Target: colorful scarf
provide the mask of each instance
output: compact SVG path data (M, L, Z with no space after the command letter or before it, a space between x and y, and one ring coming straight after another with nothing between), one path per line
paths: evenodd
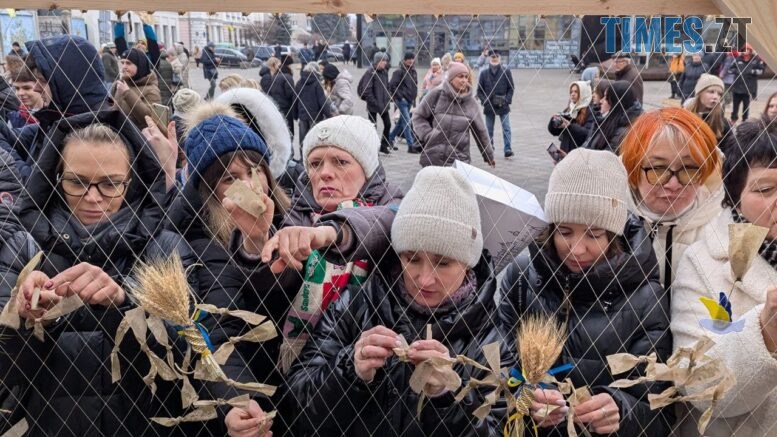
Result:
M326 261L320 251L314 250L306 261L304 269L304 281L301 288L295 298L282 328L283 338L280 354L280 363L281 369L285 375L300 353L327 307L340 297L340 293L349 285L358 285L364 282L367 276L368 260L358 260L342 265L334 264ZM338 205L337 210L372 205L362 201L347 201ZM314 222L318 221L320 215L314 214Z

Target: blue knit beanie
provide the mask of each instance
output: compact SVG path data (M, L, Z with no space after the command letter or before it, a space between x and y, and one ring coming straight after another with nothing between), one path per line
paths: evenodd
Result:
M185 149L188 163L189 177L194 186L198 187L201 175L222 155L240 150L245 151L252 150L260 153L265 161L269 162L271 153L263 139L244 123L233 117L219 114L205 119L190 130L185 141Z

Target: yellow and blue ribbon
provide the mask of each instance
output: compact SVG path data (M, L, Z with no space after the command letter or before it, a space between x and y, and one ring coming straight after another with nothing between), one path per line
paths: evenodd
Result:
M206 318L210 314L206 311L201 309L197 309L192 316L192 324L184 326L178 325L174 326L176 330L179 335L184 335L185 330L191 327L195 327L200 333L202 337L205 342L209 352L212 353L216 351L211 341L207 328L202 324L202 320Z
M514 367L509 369L507 382L507 386L514 389L519 388L514 395L518 398L523 395L524 389L535 389L533 385L527 383L525 375L523 371ZM523 415L520 411L511 414L506 423L503 430L504 437L509 437L513 428L522 429L522 425L520 423L523 419ZM547 374L553 376L557 374L574 369L574 364L568 363L550 369ZM538 425L532 420L534 435L538 437ZM543 383L539 383L538 386L543 389L553 387L549 384ZM517 433L522 435L522 432Z

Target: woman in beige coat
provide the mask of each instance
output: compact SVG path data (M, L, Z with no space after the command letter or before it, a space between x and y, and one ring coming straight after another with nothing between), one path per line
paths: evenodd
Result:
M758 121L741 124L737 130L736 141L728 151L724 167L727 209L705 228L699 241L686 250L679 264L671 306L671 327L676 348L691 346L703 336L709 336L716 344L705 354L715 359L720 359L734 374L737 383L718 401L705 435L710 437L735 436L773 436L777 427L777 319L777 204L777 169L773 168L777 157L777 134L767 134ZM728 253L729 234L728 225L735 222L749 222L769 229L767 237L742 281L734 286ZM730 292L732 321L745 320L742 331L719 334L703 329L698 321L711 318L699 297L717 298L720 292ZM694 403L679 425L680 435L697 435L696 424L708 405Z
M629 174L629 183L631 191L630 210L642 219L653 240L653 246L659 262L662 283L665 289L670 290L680 258L687 247L701 238L702 228L720 213L723 194L720 165L721 157L714 134L701 118L687 110L679 108L665 108L645 113L636 120L623 140L620 147L623 162Z
M449 68L446 80L442 85L429 92L422 100L412 116L412 128L422 148L420 162L422 166L452 166L455 160L470 163L470 134L474 135L476 143L485 162L494 168L495 164L493 151L478 104L474 97L470 80L470 70L466 65L459 63L452 63Z

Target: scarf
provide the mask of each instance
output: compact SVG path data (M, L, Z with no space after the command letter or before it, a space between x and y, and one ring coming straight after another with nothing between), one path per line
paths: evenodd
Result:
M758 253L772 268L777 269L777 241L765 239L762 243ZM731 212L733 221L736 223L750 223L739 212L732 208Z
M280 354L280 362L282 373L287 374L291 366L299 355L325 310L331 303L339 298L342 291L349 285L358 285L366 281L368 265L367 260L361 260L353 261L344 265L339 265L326 261L320 250L314 250L305 262L303 283L292 304L282 329L283 339ZM371 206L368 202L358 200L341 202L337 209ZM320 218L320 214L314 214L313 218L315 223Z
M465 308L476 296L477 282L474 270L470 269L465 276L464 280L459 288L448 296L435 307L429 307L418 303L407 291L400 269L394 276L400 278L398 281L399 295L402 301L409 307L420 314L428 316L445 314L453 310Z

